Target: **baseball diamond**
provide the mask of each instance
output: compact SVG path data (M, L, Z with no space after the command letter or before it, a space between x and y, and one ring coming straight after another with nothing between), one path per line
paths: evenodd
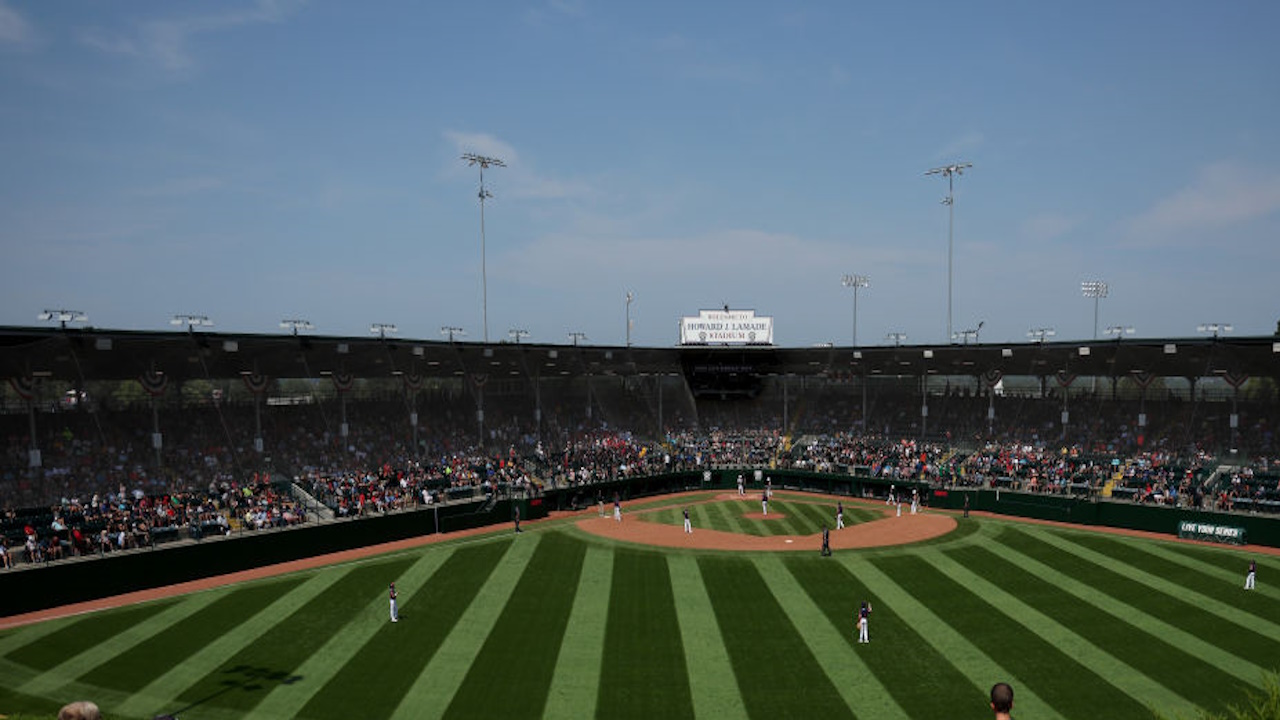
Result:
M1017 710L1025 716L1137 718L1222 709L1260 687L1280 656L1280 589L1262 583L1254 593L1238 589L1244 551L1222 548L938 511L891 518L881 502L844 500L851 526L832 535L897 524L931 524L932 540L868 547L837 544L832 558L820 557L814 528L831 515L827 497L778 493L793 525L777 534L749 534L740 515L756 503L695 492L674 506L669 498L628 503L625 523L600 517L594 508L528 523L524 534L479 530L304 570L111 608L17 626L0 633L0 711L48 715L68 697L91 697L114 718L150 718L163 713L183 718L760 717L934 718L954 716L958 707L982 708L986 690L997 677L1017 687ZM873 643L859 644L852 616L866 599L875 607ZM636 528L676 538L657 548L618 534ZM393 581L399 597L399 623L387 623L386 591ZM780 553L752 549L756 543L789 539L804 547ZM740 539L742 547L705 550L698 544L720 536ZM685 535L676 519L686 505L698 531Z

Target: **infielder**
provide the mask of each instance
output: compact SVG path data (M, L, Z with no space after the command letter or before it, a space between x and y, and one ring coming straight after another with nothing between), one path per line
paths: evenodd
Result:
M742 474L737 475L737 487L739 496L745 496L745 492L744 479Z
M621 510L620 505L620 501L617 495L615 494L614 504L614 508L613 515L616 522L621 522L622 518Z
M767 488L762 494L761 498L762 506L762 511L763 515L767 515L768 511L769 494Z
M843 508L842 501L839 501L837 506L836 523L836 529L843 529L845 526L843 518Z
M917 488L912 488L912 496L910 510L911 515L917 514L919 506L919 494Z
M1255 589L1256 579L1256 560L1251 560L1245 582L1244 589L1249 590Z
M859 643L869 643L869 616L872 611L869 601L863 601L860 608L855 612L859 635L858 640Z
M688 508L686 507L683 511L683 518L684 532L691 534L692 530L691 522Z
M396 589L394 583L391 583L389 587L390 619L393 623L398 622L397 595Z

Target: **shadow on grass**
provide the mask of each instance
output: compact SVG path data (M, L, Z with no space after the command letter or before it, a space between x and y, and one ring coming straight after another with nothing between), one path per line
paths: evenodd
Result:
M220 697L238 691L249 693L269 692L271 688L281 685L291 685L304 679L299 675L293 675L289 671L241 664L221 671L225 677L218 682L221 688L182 707L156 716L156 718L178 718L188 711L211 702Z

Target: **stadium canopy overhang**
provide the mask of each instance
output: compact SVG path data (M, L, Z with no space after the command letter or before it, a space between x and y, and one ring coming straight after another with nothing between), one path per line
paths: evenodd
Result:
M759 377L788 376L843 378L886 376L982 376L986 374L1045 377L1060 373L1080 377L1123 377L1139 374L1179 378L1280 376L1280 337L1211 337L998 344L872 346L868 347L682 346L661 348L523 343L492 344L310 335L269 335L182 331L154 332L86 328L0 327L0 376L11 378L49 378L68 382L135 379L147 374L164 374L171 382L232 378L251 373L272 378L309 378L340 372L356 378L389 378L407 374L433 379L474 375L540 377L688 375L694 372L731 372Z

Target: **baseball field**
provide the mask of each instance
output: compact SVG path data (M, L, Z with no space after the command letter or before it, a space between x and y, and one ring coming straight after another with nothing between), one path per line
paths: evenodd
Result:
M627 504L623 525L649 523L680 533L686 506L695 531L798 539L781 552L646 546L591 532L598 511L527 524L518 536L508 527L363 559L0 631L0 716L51 717L68 700L93 699L110 718L412 718L809 718L918 719L990 717L985 693L996 680L1014 685L1016 718L1151 718L1154 709L1170 717L1224 709L1248 698L1280 664L1280 564L1274 555L981 517L956 518L954 529L930 540L883 547L839 549L837 534L886 519L884 504L845 502L847 530L833 531L833 557L819 557L816 536L834 518L835 500L779 495L764 518L759 504L707 494ZM853 613L861 601L871 602L870 644L857 644ZM389 623L387 588L398 588L400 622ZM1258 559L1258 589L1242 590L1250 558Z

